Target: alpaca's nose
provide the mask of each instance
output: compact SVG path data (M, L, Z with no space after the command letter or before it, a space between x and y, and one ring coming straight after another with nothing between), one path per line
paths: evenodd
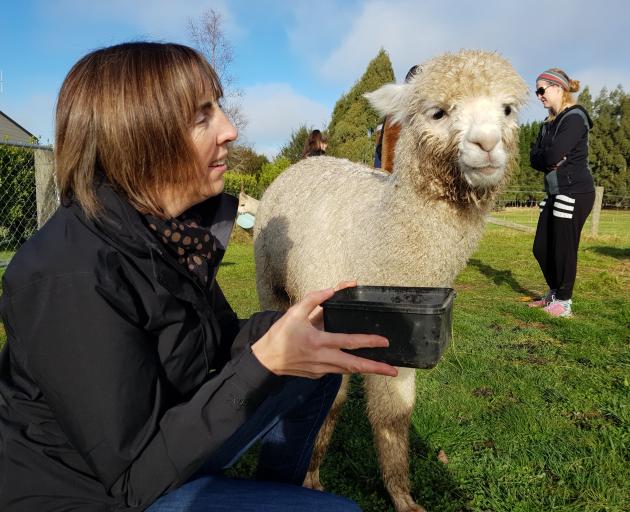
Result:
M489 127L478 127L469 134L469 142L478 146L483 150L490 153L500 141L500 135L498 131Z

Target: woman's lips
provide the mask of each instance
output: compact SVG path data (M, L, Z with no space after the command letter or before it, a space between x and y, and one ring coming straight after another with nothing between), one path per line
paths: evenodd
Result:
M213 169L214 170L226 170L227 168L225 161L221 160L219 161L215 161L209 164L209 168Z

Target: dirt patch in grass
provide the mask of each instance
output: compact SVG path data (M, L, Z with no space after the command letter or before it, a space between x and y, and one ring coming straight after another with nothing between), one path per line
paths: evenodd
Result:
M478 387L472 391L473 396L482 397L488 398L493 396L494 392L491 388L487 387Z
M532 329L536 329L545 330L546 325L540 322L524 321L516 319L515 324L513 331L516 332L519 330Z
M495 446L495 445L494 441L490 439L485 439L487 440L482 440L476 441L474 442L472 447L474 452L475 451L490 450L494 450Z
M529 354L533 354L539 352L540 348L537 344L526 342L522 343L517 343L510 346L516 349L524 350Z
M531 356L526 358L525 360L528 364L540 366L548 365L549 364L553 362L550 359L538 356L532 356L534 355Z

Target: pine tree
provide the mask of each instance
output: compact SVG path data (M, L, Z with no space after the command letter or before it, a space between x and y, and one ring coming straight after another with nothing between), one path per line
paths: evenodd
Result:
M530 153L532 145L534 144L542 123L536 121L528 124L521 125L519 131L519 151L516 168L510 182L509 189L519 191L519 195L511 194L505 194L504 197L509 200L526 201L535 201L537 196L537 192L542 188L542 175L530 166Z
M302 124L299 128L293 131L289 140L280 150L279 156L287 158L293 164L300 160L303 149L306 141L313 128Z
M593 128L589 135L589 163L596 185L604 187L605 203L621 206L627 206L630 201L628 197L630 190L630 96L624 92L623 87L619 86L610 92L606 88L602 89L597 97L593 100L587 87L580 95L578 100L589 112L593 121Z
M365 72L348 93L344 94L336 103L328 129L328 154L371 165L373 161L376 128L380 121L380 117L369 105L367 101L362 95L375 90L382 85L395 81L394 72L388 55L382 47L376 57L369 63Z

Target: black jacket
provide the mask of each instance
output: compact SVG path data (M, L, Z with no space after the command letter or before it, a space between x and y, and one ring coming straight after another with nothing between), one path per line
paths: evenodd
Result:
M531 150L530 157L531 164L534 169L545 173L545 190L552 195L594 192L594 182L588 166L588 133L593 125L588 115L582 106L576 105L565 110L550 122L543 123L537 139Z
M13 512L143 510L164 492L178 486L193 474L208 456L244 422L268 394L276 392L286 381L265 369L254 356L250 347L280 315L274 312L260 313L241 326L215 281L204 290L149 232L137 211L105 184L97 192L105 207L105 216L92 223L76 204L59 208L49 222L16 253L4 277L1 310L8 340L0 356L0 511ZM200 205L198 209L210 224L222 250L211 266L214 275L233 226L238 201L231 196L221 195Z

